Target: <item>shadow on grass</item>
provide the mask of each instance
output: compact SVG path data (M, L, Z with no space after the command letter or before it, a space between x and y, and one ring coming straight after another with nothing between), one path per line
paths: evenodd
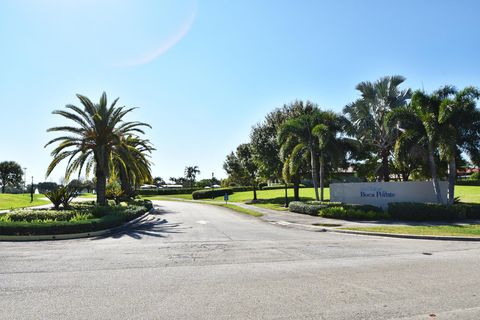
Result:
M109 238L120 239L118 238L129 237L139 240L146 236L163 238L168 236L170 234L182 233L180 223L169 223L168 220L163 218L162 215L169 214L174 214L177 212L163 209L160 207L156 206L154 211L153 211L145 217L143 217L140 221L117 230L111 234L91 239L93 240L97 240Z

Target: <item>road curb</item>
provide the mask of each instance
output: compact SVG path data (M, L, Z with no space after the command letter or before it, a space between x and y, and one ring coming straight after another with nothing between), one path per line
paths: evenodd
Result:
M154 207L140 216L117 227L101 230L90 232L70 234L46 235L19 236L9 235L0 235L0 241L9 241L13 242L30 241L60 240L67 240L84 238L93 237L103 236L108 234L112 234L124 228L134 224L138 222L147 216L154 211Z
M435 236L423 235L403 234L385 233L365 231L343 230L342 229L328 228L324 227L323 229L328 232L329 232L358 235L373 236L387 237L398 238L410 239L429 240L457 241L480 241L480 237L469 237L447 236Z

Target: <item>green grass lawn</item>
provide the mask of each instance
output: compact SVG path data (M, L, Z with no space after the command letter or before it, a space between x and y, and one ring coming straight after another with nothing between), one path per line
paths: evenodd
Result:
M470 203L480 203L480 186L456 186L455 189L455 197L460 197L461 202Z
M421 235L448 236L463 236L476 237L480 236L480 225L477 224L473 225L452 225L430 226L394 226L362 227L358 227L342 228L340 229L359 231L379 232L384 233L404 234Z
M258 202L254 205L261 207L277 210L286 210L284 207L284 189L277 189L275 190L261 190L257 191ZM471 203L480 203L480 186L456 186L455 191L455 196L460 198L462 202ZM253 200L253 191L246 191L244 192L237 192L229 196L229 202L247 202ZM181 199L192 200L191 194L178 194L174 195L168 195L141 197L145 199L156 200L168 200L174 198ZM315 198L314 188L300 188L300 196L302 201L314 200ZM325 200L329 200L330 196L329 188L325 188ZM293 189L289 189L288 192L289 200L293 201ZM223 195L214 199L217 202L224 202Z
M50 203L50 201L45 199L45 196L42 194L34 194L34 201L30 202L31 199L30 194L0 194L0 210L4 210L8 209L28 207L41 205Z

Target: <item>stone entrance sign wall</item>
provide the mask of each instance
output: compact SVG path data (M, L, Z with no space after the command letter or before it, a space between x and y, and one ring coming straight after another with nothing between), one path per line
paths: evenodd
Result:
M330 184L330 201L335 202L341 202L349 204L368 204L384 208L386 208L390 202L421 202L436 203L437 201L431 181L422 181L420 182L379 182L357 183L334 183ZM440 188L443 201L447 200L447 194L448 182L440 182Z

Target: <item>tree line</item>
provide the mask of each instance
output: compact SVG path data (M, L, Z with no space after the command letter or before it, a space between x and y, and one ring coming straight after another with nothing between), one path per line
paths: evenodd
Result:
M457 168L467 163L467 157L476 167L480 162L480 112L477 107L480 91L472 86L459 90L453 86L444 86L430 93L423 90L401 89L406 78L396 75L381 78L374 82L366 81L359 83L356 87L360 95L358 99L345 106L342 113L324 110L311 101L295 101L269 112L263 120L252 127L249 142L239 145L235 151L228 154L224 163L224 168L228 175L225 184L253 185L255 201L258 184L263 181L281 181L284 185L293 184L295 200L299 200L299 185L307 177L314 187L316 200L324 200L325 183L335 177L336 173L349 169L353 170L359 179L367 181L414 180L431 180L438 201L452 204L454 200L454 191ZM439 186L439 179L448 179L448 199L442 199Z

